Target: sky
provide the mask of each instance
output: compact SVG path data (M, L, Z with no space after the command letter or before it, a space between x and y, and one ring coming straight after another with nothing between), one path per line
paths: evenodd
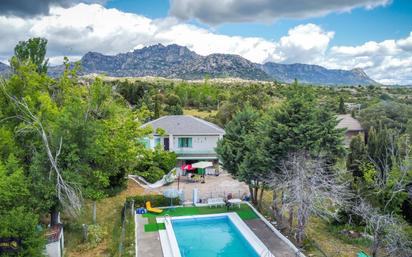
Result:
M384 84L412 84L412 0L218 0L37 0L35 5L32 0L0 0L0 61L7 63L17 42L32 37L44 37L48 39L48 56L52 65L61 64L65 55L74 61L89 51L99 52L110 55L130 51L154 44L177 44L186 46L201 55L216 53L237 54L257 63L264 63L269 61L281 63L304 63L321 65L328 68L341 69L362 68L372 78Z

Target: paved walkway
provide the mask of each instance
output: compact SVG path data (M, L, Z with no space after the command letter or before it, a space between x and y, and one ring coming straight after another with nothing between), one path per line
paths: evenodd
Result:
M138 242L137 249L138 253L137 256L140 257L161 257L163 256L161 244L159 236L159 234L157 231L153 232L145 232L144 229L144 225L148 223L148 219L147 218L143 218L142 215L137 215L137 234Z
M291 249L288 245L281 240L261 219L255 219L251 220L243 220L273 254L277 257L296 257L295 253Z

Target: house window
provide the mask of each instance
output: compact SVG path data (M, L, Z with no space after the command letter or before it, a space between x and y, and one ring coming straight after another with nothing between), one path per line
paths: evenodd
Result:
M178 147L181 148L191 148L192 146L192 138L178 138Z
M150 148L150 139L148 138L142 138L144 139L139 139L139 142L144 145L145 148Z
M157 146L161 144L161 138L155 138L155 146Z

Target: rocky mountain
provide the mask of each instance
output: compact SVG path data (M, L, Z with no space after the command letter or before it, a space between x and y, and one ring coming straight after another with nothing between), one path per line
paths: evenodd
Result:
M277 80L289 83L294 81L295 77L300 83L328 85L367 85L376 84L378 83L368 77L366 73L361 69L344 70L334 69L327 69L321 66L316 65L298 64L283 64L268 62L261 66L264 71L269 75L277 79Z
M0 63L0 76L2 75L6 75L10 73L11 71L10 67L7 65L1 62Z
M174 45L163 46L159 44L140 49L127 53L123 53L112 56L105 55L98 53L90 52L83 56L81 60L83 74L98 73L103 73L115 77L129 77L156 76L170 78L193 79L202 79L206 76L214 77L237 77L245 79L258 80L267 80L271 79L259 66L237 55L213 54L206 56L199 55L185 47ZM55 75L61 73L63 67L51 67L50 74Z
M221 78L232 77L251 80L275 80L289 83L296 79L302 83L326 85L368 85L377 83L368 77L365 72L359 69L349 70L331 70L317 65L295 64L282 64L269 62L262 65L254 63L238 55L224 54L213 54L205 56L200 55L190 50L186 47L180 46L175 44L166 46L160 44L138 49L132 52L113 55L105 55L95 52L89 52L81 58L82 74L104 74L114 77L136 77L149 76L184 79L203 79L206 75L215 78ZM49 74L53 76L59 76L63 71L65 66L59 66L49 67Z

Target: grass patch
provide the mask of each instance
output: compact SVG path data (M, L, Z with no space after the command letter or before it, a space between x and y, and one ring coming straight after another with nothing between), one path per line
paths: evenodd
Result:
M184 109L183 112L184 115L189 115L204 119L210 116L215 116L217 112L216 110L207 111L203 111L196 109Z
M312 217L310 220L307 232L309 238L315 242L322 250L324 252L329 256L351 257L356 256L358 252L362 250L367 253L369 252L369 246L367 240L361 239L352 239L347 236L340 233L341 230L337 227L319 218ZM305 254L313 254L316 256L323 256L314 248L310 248Z
M149 213L143 214L143 217L149 218L149 223L153 223L152 219L156 217L161 217L166 215L171 216L185 216L198 215L215 214L231 212L236 212L241 219L245 220L258 219L258 217L255 213L249 206L245 204L241 204L241 207L234 206L228 210L226 207L211 207L213 208L207 207L180 207L172 209L166 209L160 214Z
M165 224L163 223L156 223L152 224L148 223L150 224L145 224L144 227L144 231L147 232L155 232L159 230L164 230L165 228Z
M121 232L121 211L127 196L133 196L144 193L144 190L133 182L129 181L127 189L114 196L103 199L97 203L97 223L107 232L104 237L102 242L95 247L91 247L82 240L82 224L92 224L92 203L88 201L85 202L81 214L75 218L64 215L62 217L64 225L65 249L65 257L84 257L107 256L119 256L118 250ZM126 225L123 256L134 256L134 220L131 216L131 211L128 211Z
M369 248L371 244L372 243L370 239L364 237L354 238L351 237L342 233L343 230L350 230L360 232L362 232L362 228L350 226L351 225L338 225L328 224L327 226L327 230L337 238L338 238L347 244L350 244L362 246L366 248Z

